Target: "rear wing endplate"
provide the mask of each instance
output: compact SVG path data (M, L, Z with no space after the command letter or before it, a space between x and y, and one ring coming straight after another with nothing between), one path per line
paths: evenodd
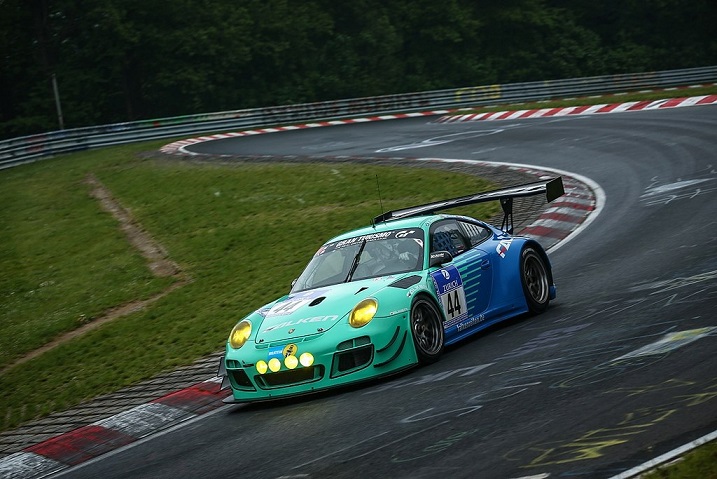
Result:
M514 198L524 197L545 194L547 202L551 202L564 194L564 189L561 177L534 182L466 196L390 211L374 218L373 224L416 216L435 214L440 211L452 208L491 201L499 201L504 213L501 229L511 234L513 230L513 216L512 207Z

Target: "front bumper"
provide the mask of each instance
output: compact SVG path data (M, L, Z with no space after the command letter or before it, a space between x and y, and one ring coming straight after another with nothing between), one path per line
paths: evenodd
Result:
M224 377L222 385L231 387L232 395L224 402L248 402L287 397L325 390L397 372L417 364L417 359L408 325L407 315L403 313L400 317L386 318L376 318L365 327L357 329L347 327L343 329L344 334L331 330L318 334L267 344L248 343L238 351L227 346L226 354L221 360L219 375ZM305 366L300 363L293 367L292 361L287 361L287 356L292 355L297 358L304 353L310 353L314 358L313 364ZM260 362L268 363L272 358L280 361L280 368L262 373L256 366Z

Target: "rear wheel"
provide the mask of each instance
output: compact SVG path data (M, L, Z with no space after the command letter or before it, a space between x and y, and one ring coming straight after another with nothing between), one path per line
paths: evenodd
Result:
M534 248L529 246L524 249L521 254L521 279L524 293L528 307L531 313L536 314L544 312L548 307L550 300L550 282L547 269L546 264L543 258Z
M440 313L434 302L427 298L423 297L418 297L413 303L411 309L410 322L411 330L416 352L420 363L426 364L434 362L439 358L443 350L444 344L444 331Z

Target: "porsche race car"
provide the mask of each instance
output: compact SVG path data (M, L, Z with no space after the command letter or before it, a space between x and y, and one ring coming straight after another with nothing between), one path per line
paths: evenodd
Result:
M387 212L375 218L371 225L335 237L320 247L286 295L259 308L238 322L231 331L219 368L223 388L231 388L232 395L224 402L248 402L300 395L392 374L417 365L434 362L440 357L445 347L503 320L527 313L538 314L545 311L556 293L550 262L544 249L533 239L513 235L512 198L543 194L549 202L564 194L562 179L558 178ZM500 201L505 216L500 228L470 217L439 213L447 209L487 201Z

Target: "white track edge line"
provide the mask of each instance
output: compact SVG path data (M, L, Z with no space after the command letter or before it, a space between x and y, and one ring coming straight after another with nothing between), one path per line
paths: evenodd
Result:
M672 459L676 458L696 448L713 440L717 439L717 430L708 434L653 459L631 469L611 477L610 479L628 479L661 465Z

